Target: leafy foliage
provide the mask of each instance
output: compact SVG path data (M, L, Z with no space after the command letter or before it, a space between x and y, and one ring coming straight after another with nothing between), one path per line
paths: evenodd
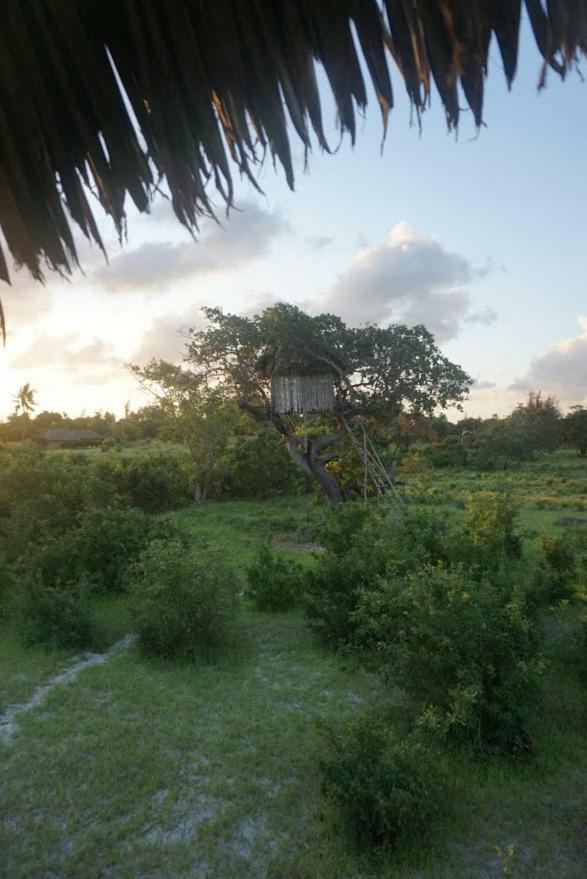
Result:
M583 456L587 454L587 409L581 406L574 406L571 410L564 418L562 426L562 436L564 444L575 449Z
M404 577L390 576L362 593L356 617L362 637L375 648L389 665L391 677L411 696L420 724L442 735L456 736L482 750L494 749L510 752L529 748L528 717L537 695L536 680L541 668L539 634L529 615L525 595L511 583L499 589L491 581L474 579L461 567L426 566Z
M561 600L571 598L575 592L577 569L577 561L574 549L569 539L549 534L542 534L539 540L538 545L541 556L541 563L536 574L533 592L533 598L541 606L547 606Z
M263 430L256 435L236 438L228 447L219 462L218 487L222 496L238 498L269 498L279 494L295 494L304 489L303 478L294 466L284 445L273 431Z
M462 529L457 529L451 550L451 557L456 561L461 561L482 574L486 575L503 563L510 564L512 559L519 558L522 550L521 539L516 529L517 508L510 496L503 492L478 491L469 496L464 523Z
M343 730L329 733L329 747L321 763L323 791L341 811L348 832L360 843L395 845L403 841L420 837L443 809L442 797L443 783L432 753L415 736L407 736L400 740L395 739L388 726L379 718L368 715L348 724Z
M29 557L27 567L37 571L46 584L75 581L81 577L85 578L96 592L119 592L125 588L128 565L135 561L150 540L156 537L178 537L177 528L167 519L150 517L142 511L134 508L93 508L85 511L79 518L77 527L40 545Z
M89 591L87 581L81 578L78 582L65 584L59 582L49 585L38 576L33 575L22 584L17 597L17 611L19 632L26 645L41 645L48 648L74 650L86 648L91 645L94 637L94 631L89 609L88 598Z
M224 394L222 388L210 386L207 375L161 360L152 360L145 367L131 366L131 371L142 386L153 394L166 417L165 426L166 434L170 439L183 443L189 452L193 473L194 496L196 500L203 500L207 495L218 459L226 448L238 420L238 413L232 400Z
M10 602L14 585L14 575L11 567L4 554L0 552L0 624L8 614Z
M190 659L198 656L211 657L213 650L225 643L236 607L236 589L234 575L221 564L217 558L205 552L190 553L178 540L152 542L132 568L131 577L132 612L141 650L147 655L164 658Z
M248 587L245 594L253 603L256 609L260 611L272 611L276 612L289 610L300 602L304 583L304 573L300 565L293 558L277 552L265 544L260 549L251 567L247 571Z
M292 305L279 304L253 317L225 314L218 308L204 309L210 326L193 334L188 346L187 359L199 380L215 380L217 388L258 421L272 426L282 437L294 462L306 476L320 484L334 505L342 500L341 488L327 464L337 459L346 424L361 416L388 423L405 408L427 413L464 399L471 381L464 371L441 354L432 336L423 326L409 327L396 324L385 328L373 327L353 328L346 326L340 318L330 314L311 316ZM330 373L335 396L334 411L321 417L302 421L301 417L283 418L272 404L271 377L294 372L305 374Z
M507 468L509 464L532 460L539 453L552 452L560 445L562 437L560 412L556 400L552 397L543 398L541 394L531 392L526 402L518 405L509 417L500 420L496 418L476 424L476 439L473 443L472 459L480 469L496 469Z
M127 498L130 505L151 513L167 512L186 505L193 499L193 477L190 471L189 464L185 457L178 452L162 454L150 454L126 459L118 469L118 481L120 497Z
M306 613L311 626L328 644L346 646L359 643L355 615L363 590L371 588L389 569L402 574L416 569L426 562L433 563L445 558L444 539L445 526L441 520L424 512L411 512L398 522L381 509L374 508L368 509L359 504L346 504L330 517L330 521L322 527L319 537L329 551L321 555L307 575L307 586L304 600Z

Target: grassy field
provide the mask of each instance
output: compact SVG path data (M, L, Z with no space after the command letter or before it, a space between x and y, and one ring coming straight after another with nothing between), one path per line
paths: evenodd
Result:
M587 460L573 452L561 450L554 454L523 465L506 470L480 472L473 469L453 470L426 469L405 475L407 499L417 504L437 506L457 510L463 508L469 495L476 491L507 491L519 505L522 530L530 537L536 532L554 527L564 529L587 526Z
M401 703L395 694L384 693L378 678L348 658L326 652L316 643L298 614L260 615L244 610L233 634L234 649L211 665L174 665L144 661L133 646L101 665L85 669L68 685L54 688L38 707L18 716L18 728L10 741L0 742L0 876L4 879L91 879L153 877L209 879L456 879L491 879L503 876L555 879L582 879L587 873L587 727L586 672L580 649L582 604L557 609L547 621L549 641L543 705L537 706L533 732L537 755L533 759L477 761L461 748L441 752L453 787L445 815L427 839L393 854L360 855L346 842L321 794L317 767L323 745L322 723L338 724L370 706L391 702L398 715L398 735L402 734ZM437 505L459 516L468 490L507 487L522 505L521 521L528 538L549 527L581 533L587 524L580 487L586 487L587 462L564 453L506 474L430 472L409 477L407 492L414 502ZM247 565L262 542L272 540L309 564L307 498L297 497L265 502L208 503L176 514L195 541L218 548L241 580ZM23 648L7 628L0 642L0 706L25 701L73 657ZM101 650L130 630L124 599L101 601L95 608Z

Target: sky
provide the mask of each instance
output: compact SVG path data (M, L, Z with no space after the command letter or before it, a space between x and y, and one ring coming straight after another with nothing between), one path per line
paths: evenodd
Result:
M337 133L334 108L323 81L324 115L335 156L313 150L305 173L302 148L291 135L297 171L295 192L290 191L280 170L267 157L259 174L262 196L248 182L236 180L237 209L219 225L206 220L195 243L175 219L167 200L159 197L148 217L128 206L128 239L121 248L105 217L98 220L107 244L109 263L81 237L80 256L85 271L66 281L49 273L44 287L31 279L25 269L13 272L13 286L0 289L8 324L8 339L0 355L0 418L10 413L17 388L27 381L36 389L38 409L78 414L106 410L121 414L127 402L135 409L147 401L125 366L158 357L180 361L184 344L181 328L203 325L201 307L221 305L225 310L251 314L278 301L294 302L311 313L333 312L353 325L396 322L427 325L447 357L458 363L476 380L464 409L467 416L506 414L533 389L557 396L563 409L587 401L587 176L585 166L587 84L574 72L564 84L550 71L544 91L536 91L542 63L525 27L522 36L519 70L511 93L507 89L497 47L493 43L486 91L485 126L477 133L470 112L463 112L458 134L448 133L440 101L436 93L419 129L413 122L400 76L392 68L395 102L383 148L381 116L373 95L353 147Z

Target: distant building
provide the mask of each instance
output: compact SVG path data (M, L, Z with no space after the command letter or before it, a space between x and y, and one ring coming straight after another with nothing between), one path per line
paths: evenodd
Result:
M98 445L102 442L103 438L99 433L91 429L49 429L40 435L40 441L46 446L55 448L60 447L74 447Z

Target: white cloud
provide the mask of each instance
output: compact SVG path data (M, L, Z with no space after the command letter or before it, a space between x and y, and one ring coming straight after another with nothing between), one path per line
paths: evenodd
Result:
M97 339L79 348L76 334L71 333L59 336L37 336L26 350L12 359L10 366L15 369L44 369L51 368L66 372L70 381L79 381L90 384L98 383L108 377L120 374L123 368L123 361L115 355L111 346L103 340Z
M53 286L49 284L44 285L33 279L26 269L22 269L17 272L11 272L11 286L0 282L0 299L3 306L9 339L13 331L33 324L50 312L54 303Z
M203 317L199 312L199 307L186 310L183 314L173 316L163 315L154 319L149 329L145 332L138 348L130 357L131 362L141 365L152 359L160 359L175 363L180 362L183 358L186 342L185 332L191 328L198 328L204 325Z
M498 313L492 307L487 307L479 311L472 313L464 318L464 323L476 324L484 326L488 326L497 322L498 318Z
M311 248L315 250L323 249L327 247L334 241L334 237L321 235L322 236L310 236L305 239L306 244Z
M496 387L496 383L494 382L482 380L476 380L473 384L473 390L483 390L492 389Z
M224 227L208 220L200 240L183 242L159 241L148 242L115 258L110 265L101 267L94 272L92 278L106 290L117 291L137 290L158 293L174 282L201 274L225 273L236 270L268 252L274 240L289 231L289 225L281 214L267 211L251 202L245 202L240 210L233 210Z
M422 323L441 341L457 337L464 320L480 323L492 323L496 316L492 310L469 315L470 295L466 285L480 274L465 257L447 250L434 238L416 231L403 221L394 226L388 239L383 243L363 249L355 258L350 267L338 280L330 292L324 305L353 324L394 321L411 325Z
M578 336L555 344L544 354L532 360L527 374L517 378L508 388L513 391L541 391L555 395L561 400L567 402L581 402L587 399L587 315L578 316L578 321L581 331Z

